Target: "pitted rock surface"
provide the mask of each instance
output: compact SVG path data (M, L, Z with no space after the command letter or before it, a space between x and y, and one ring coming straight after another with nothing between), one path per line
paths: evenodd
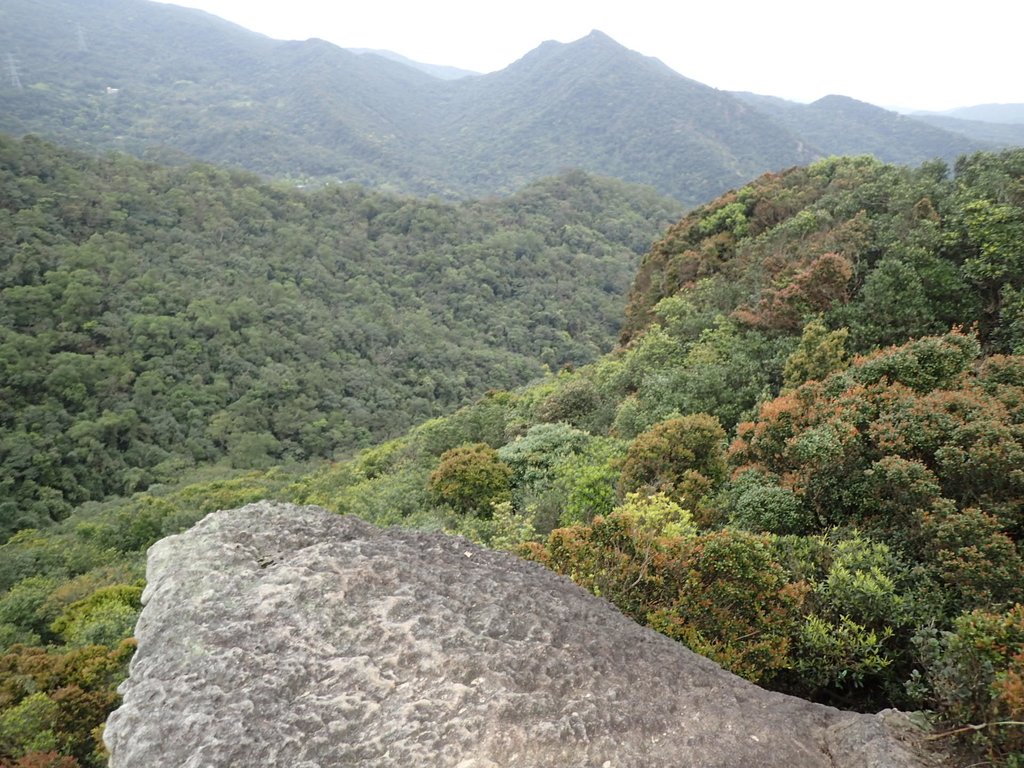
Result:
M162 540L150 549L145 605L137 627L138 650L122 688L123 704L110 718L105 734L113 768L331 768L335 766L386 766L654 768L658 767L917 768L932 764L891 721L900 717L852 714L763 690L619 614L613 607L539 565L481 549L455 537L372 526L316 508L264 502L210 515L186 533Z

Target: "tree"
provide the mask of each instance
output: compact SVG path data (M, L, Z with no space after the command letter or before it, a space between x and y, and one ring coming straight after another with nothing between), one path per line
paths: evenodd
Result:
M822 380L830 374L842 370L847 364L848 358L845 344L850 333L845 327L830 332L822 319L818 317L805 324L797 349L785 361L783 391L790 390L809 380Z
M800 616L805 590L805 585L790 582L785 571L773 557L770 539L740 531L724 530L686 540L681 555L683 566L678 581L672 584L676 591L668 605L651 611L646 622L654 629L682 642L695 651L716 661L731 671L754 682L767 682L778 672L790 667L791 639Z
M484 443L474 443L454 448L443 453L435 470L431 473L428 483L429 492L437 503L447 504L460 514L490 517L493 504L510 500L511 469L499 458L495 449Z
M695 509L701 499L712 491L725 479L727 468L725 457L726 435L718 420L706 414L695 414L663 421L637 437L630 446L623 464L619 485L620 493L624 495L634 490L662 491L688 509Z

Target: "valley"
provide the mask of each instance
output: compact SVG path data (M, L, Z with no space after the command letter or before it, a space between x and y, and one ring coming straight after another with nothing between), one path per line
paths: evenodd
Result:
M626 617L766 689L856 712L914 711L961 765L1017 766L1024 751L1024 558L1024 149L1013 107L907 117L837 94L808 104L706 87L596 31L572 43L546 42L500 72L441 79L392 57L348 51L323 41L277 42L198 11L135 0L10 0L0 11L0 50L17 50L17 74L0 85L0 758L2 768L99 768L108 764L101 731L132 659L149 547L215 512L265 501L314 506L375 525L451 535L543 565L609 602Z

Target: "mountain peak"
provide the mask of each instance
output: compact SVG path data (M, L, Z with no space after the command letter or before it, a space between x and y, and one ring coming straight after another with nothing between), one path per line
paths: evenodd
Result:
M608 35L600 30L594 29L586 36L578 41L576 42L583 42L587 41L591 42L595 42L603 44L611 44L617 47L624 47Z
M860 104L870 106L875 106L848 96L837 94L828 94L811 103L811 106L819 105L823 106L844 104L848 105L855 104Z
M547 40L525 56L525 60L536 54L563 55L574 52L617 52L640 55L623 46L604 32L594 29L584 37L568 42L563 42L556 40Z
M563 48L572 51L579 51L600 52L606 54L616 54L629 56L648 61L655 61L657 60L630 49L600 30L594 29L587 35L574 41L562 45Z
M527 64L533 67L549 67L553 65L577 71L583 71L592 68L608 69L606 68L637 67L656 72L663 76L669 74L674 78L687 79L656 58L650 57L628 48L600 30L595 29L583 37L567 43L553 40L546 41L511 66L515 67L520 64Z

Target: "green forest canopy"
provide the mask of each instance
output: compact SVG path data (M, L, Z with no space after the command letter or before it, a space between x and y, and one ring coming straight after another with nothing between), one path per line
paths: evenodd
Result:
M611 347L620 323L620 304L639 257L676 207L643 188L574 172L538 183L507 199L455 204L396 197L341 185L305 193L208 166L167 169L113 154L97 160L32 139L0 141L0 496L0 533L60 518L78 503L175 479L190 466L225 459L238 468L342 455L454 408L489 388L517 386L551 369L588 362Z
M1024 526L1024 150L966 157L950 172L939 162L908 170L861 158L833 159L758 180L689 214L649 251L633 286L624 347L593 362L514 391L493 390L450 415L433 418L348 460L307 468L270 468L227 477L192 475L189 481L77 507L59 525L16 533L0 552L0 641L8 648L1 658L0 743L9 762L53 750L83 765L101 765L91 728L103 721L128 654L146 546L211 511L265 498L316 504L376 522L445 529L537 559L616 603L625 613L764 686L846 707L927 709L947 729L981 723L959 742L995 764L1016 765L1024 751L1021 728L983 724L1024 720L1024 620L1021 542ZM49 737L33 741L22 726L33 717Z

